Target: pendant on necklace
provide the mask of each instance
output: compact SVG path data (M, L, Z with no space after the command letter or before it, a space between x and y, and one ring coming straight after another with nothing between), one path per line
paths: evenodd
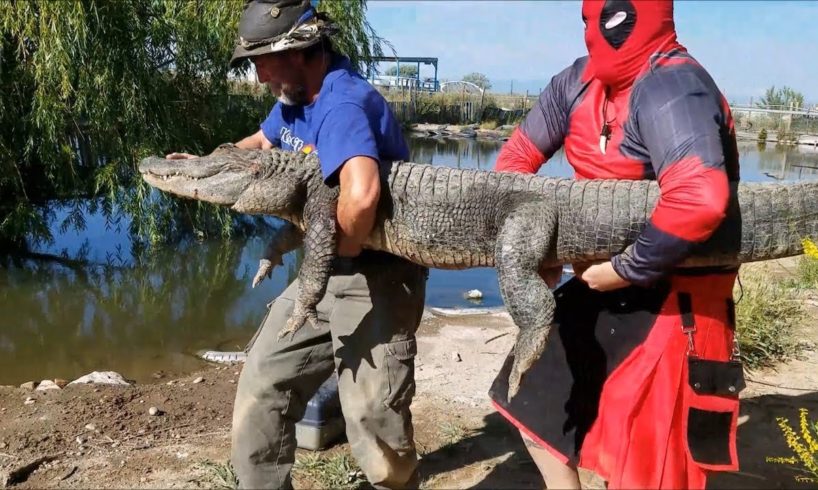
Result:
M611 132L609 127L607 123L603 125L599 141L599 147L602 154L606 154L607 145Z

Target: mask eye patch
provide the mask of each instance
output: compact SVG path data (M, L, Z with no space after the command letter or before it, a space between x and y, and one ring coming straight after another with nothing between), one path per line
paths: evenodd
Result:
M636 11L630 0L607 0L602 9L600 19L600 31L604 39L615 49L619 49L631 34L635 26L636 20Z
M610 18L605 24L605 29L608 30L612 29L620 25L624 21L625 21L627 17L627 13L624 11L619 11Z

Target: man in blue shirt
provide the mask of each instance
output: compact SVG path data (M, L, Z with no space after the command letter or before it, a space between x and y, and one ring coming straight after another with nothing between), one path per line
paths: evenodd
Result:
M340 397L351 450L371 484L378 488L418 488L417 458L413 437L410 406L415 390L414 373L415 333L423 313L427 270L391 255L362 249L362 243L373 227L380 190L380 166L395 160L408 160L408 149L399 124L381 95L351 67L349 60L333 51L328 35L334 30L329 19L315 11L308 0L249 0L239 25L240 40L230 64L251 58L260 82L267 84L279 99L258 132L235 143L241 148L281 148L294 151L318 153L325 183L341 186L337 212L338 254L325 296L318 305L319 329L300 328L292 338L277 339L291 314L298 287L297 279L273 302L251 346L239 382L234 408L231 459L242 488L291 487L290 473L296 448L295 425L303 416L308 402L333 371L337 371ZM288 224L268 247L253 284L257 284L279 260L284 243L297 243L299 230ZM171 154L169 158L191 157L185 154Z

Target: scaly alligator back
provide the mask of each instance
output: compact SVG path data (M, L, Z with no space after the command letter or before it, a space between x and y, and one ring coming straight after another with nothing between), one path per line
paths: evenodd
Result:
M610 259L634 242L646 225L659 196L658 184L654 181L576 180L405 163L394 164L389 174L379 222L369 243L370 247L390 252L431 267L456 269L474 267L493 267L497 232L504 220L520 202L540 201L557 209L558 223L556 231L531 229L531 233L553 233L556 237L555 256L546 258L546 262L559 264ZM801 254L803 238L818 239L818 183L775 184L771 183L741 183L721 227L680 266L732 265Z
M707 241L696 247L695 251L679 266L684 267L731 265L803 254L802 239L818 239L818 182L785 184L769 183L741 183L729 206L723 223ZM653 181L562 181L552 187L559 207L558 260L567 262L608 259L634 242L646 224L659 196L658 184Z

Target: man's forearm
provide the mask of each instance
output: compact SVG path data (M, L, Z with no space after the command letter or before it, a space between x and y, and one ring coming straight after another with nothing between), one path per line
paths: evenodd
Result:
M366 240L374 225L381 191L377 161L367 157L354 157L345 163L340 172L340 193L338 202L336 218L339 230L338 253L343 256L355 256L361 252L363 242Z
M377 200L373 203L364 203L352 201L348 198L344 200L343 196L339 199L337 221L344 237L350 244L354 244L360 246L366 239L374 226L377 208Z
M244 138L236 143L235 142L235 146L242 149L267 149L272 148L273 145L266 138L261 130L259 131L249 136Z

